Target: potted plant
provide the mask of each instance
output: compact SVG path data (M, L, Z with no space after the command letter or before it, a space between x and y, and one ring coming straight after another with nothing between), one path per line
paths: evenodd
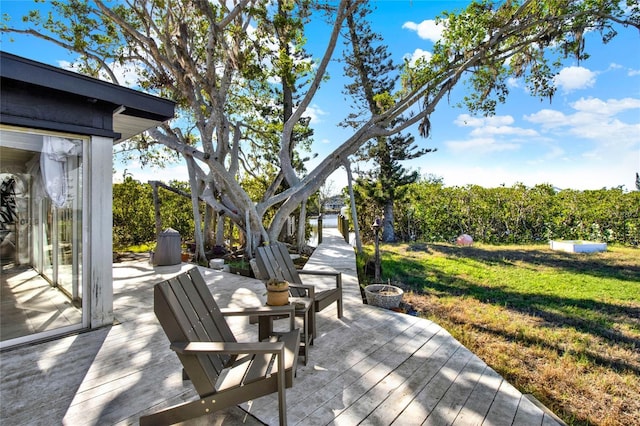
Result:
M368 304L388 309L398 308L403 296L403 290L399 287L392 285L391 286L390 279L388 284L373 284L367 285L364 289L366 299Z
M270 279L266 282L267 294L267 305L274 306L283 306L289 304L289 283L284 280L274 279Z
M247 262L243 259L238 260L229 261L229 272L240 275L250 277L254 277L253 271L249 262Z

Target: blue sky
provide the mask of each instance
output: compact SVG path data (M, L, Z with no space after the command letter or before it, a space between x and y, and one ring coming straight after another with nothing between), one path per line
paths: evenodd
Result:
M608 44L603 46L596 33L588 35L587 48L592 57L578 64L572 59L567 60L556 81L558 91L552 101L533 98L527 94L521 82L512 81L510 96L493 117L472 117L465 110L454 107L466 89L460 85L452 94L451 103L441 102L431 118L432 132L428 139L416 138L421 147L438 148L436 152L406 163L406 167L442 177L446 186L476 184L489 187L522 183L528 186L545 183L561 188L596 189L623 186L628 190L635 189L635 173L640 171L640 35L633 29L620 29L618 37ZM468 1L375 1L372 28L383 36L396 63L407 57L428 54L438 33L431 20L441 11L458 9L467 5ZM323 85L309 112L316 132L313 150L323 157L336 148L348 137L350 131L336 126L350 110L342 92L342 65L335 62L330 70L331 80ZM73 61L74 56L49 44L26 37L13 36L14 42L7 42L7 36L3 34L1 48L6 51L56 66ZM118 170L134 171L135 178L144 182L162 175L187 180L185 166L178 165L164 171L141 169L135 164L117 165ZM309 50L317 56L321 54L329 32L320 22L314 22L309 37ZM2 0L0 8L15 19L34 6L32 2ZM337 191L346 183L343 170L332 175L330 186Z

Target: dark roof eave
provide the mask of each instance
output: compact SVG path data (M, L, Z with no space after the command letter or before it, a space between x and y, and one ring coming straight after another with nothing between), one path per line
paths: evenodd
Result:
M147 119L151 119L160 123L173 118L175 113L175 102L103 81L17 56L9 53L0 51L0 72L3 78L8 78L26 83L103 101L127 108L122 114L127 114L127 110L137 111L136 115L142 112Z

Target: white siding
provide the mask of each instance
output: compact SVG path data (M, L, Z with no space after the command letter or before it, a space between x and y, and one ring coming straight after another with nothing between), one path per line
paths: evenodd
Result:
M88 197L87 222L88 232L84 232L84 236L88 239L85 246L86 260L84 264L86 277L89 284L88 301L90 308L90 327L94 328L111 324L113 320L112 229L112 151L113 141L109 138L93 136L91 140L88 171Z

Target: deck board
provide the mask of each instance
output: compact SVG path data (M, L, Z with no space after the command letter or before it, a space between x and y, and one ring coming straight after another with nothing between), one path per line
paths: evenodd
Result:
M541 426L543 421L544 413L539 410L531 401L526 398L522 397L518 406L515 417L513 423L517 425L528 426Z
M504 380L502 380L499 389L485 418L485 424L493 425L512 424L517 410L523 396L513 386Z
M485 366L484 362L477 358L471 358L457 376L449 388L436 405L427 418L424 424L433 425L451 425L457 418L462 408L465 404L483 373Z
M402 369L397 369L402 381L385 400L371 411L364 423L369 425L390 424L398 417L413 400L417 389L430 380L451 356L456 350L455 346L444 344L441 333L437 333L425 343L402 365Z
M485 365L482 373L479 379L458 415L452 424L455 426L480 425L482 424L487 413L499 388L502 378L492 369Z
M355 275L354 251L325 235L325 253L319 248L307 264L308 268L334 267L344 272L345 314L338 320L334 306L327 308L317 316L318 336L310 351L309 364L299 366L293 389L287 389L288 424L315 425L385 425L396 424L465 425L558 424L555 419L519 392L439 326L430 321L369 306L363 304ZM190 383L182 381L180 364L153 314L153 284L194 266L154 267L144 262L114 264L114 303L115 325L45 343L19 348L1 353L0 424L23 425L39 424L108 425L137 425L140 415L198 398ZM201 269L212 293L220 306L244 307L261 305L265 296L263 284L258 281L207 269ZM277 397L270 395L241 405L259 421L236 408L212 416L192 421L187 424L278 424ZM240 340L254 340L258 331L243 318L230 318L230 326ZM45 395L34 401L34 395Z

